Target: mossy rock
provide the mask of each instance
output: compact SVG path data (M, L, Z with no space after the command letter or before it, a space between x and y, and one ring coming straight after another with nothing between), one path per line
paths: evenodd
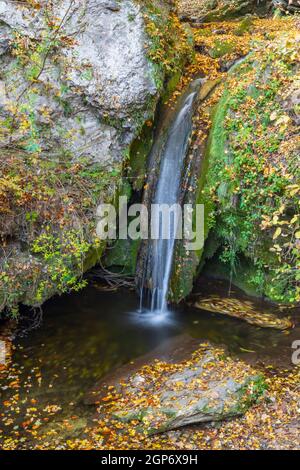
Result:
M193 354L192 358L180 364L173 364L171 368L165 363L158 363L148 364L129 379L122 391L127 396L125 401L122 397L114 403L111 417L131 426L136 426L137 431L147 435L151 435L193 424L220 421L244 414L250 407L262 399L267 388L264 377L249 366L242 362L228 357L223 349L216 349L206 344ZM146 372L150 367L152 372L151 377Z
M213 58L215 59L220 58L226 55L231 53L235 50L235 46L232 42L219 40L215 40L214 46L209 50L209 55Z
M242 19L237 28L235 29L234 34L237 36L242 36L246 33L250 32L251 28L253 24L253 20L251 16L246 16L246 17Z
M181 16L189 18L195 21L208 22L220 21L239 17L243 15L257 10L258 3L254 0L213 0L209 1L203 0L179 0L179 11Z
M103 261L105 267L114 271L120 271L123 275L134 276L136 268L137 257L140 244L140 240L132 240L129 239L125 240L116 240L114 244L108 247L104 256Z
M203 251L204 247L192 251L187 249L184 241L178 241L176 245L173 270L170 286L170 300L175 303L178 303L189 295L193 288L193 284L203 257ZM209 233L209 224L210 214L213 209L211 202L203 190L206 183L206 175L209 165L209 158L208 147L204 141L198 146L190 145L196 149L193 153L193 167L189 169L190 175L189 184L195 188L195 192L189 192L184 195L184 203L191 204L202 204L204 207L204 225L203 229L204 241ZM220 83L220 79L214 80L208 80L201 86L198 96L198 102L203 103ZM187 157L187 164L190 164L191 153ZM193 225L196 226L195 211Z
M254 274L247 282L264 295L277 302L299 302L300 298L299 278L297 274L299 263L299 244L293 232L299 230L299 201L300 182L299 159L299 143L297 125L297 118L289 109L281 97L283 93L290 96L295 88L299 66L296 59L298 47L294 39L278 39L268 48L263 47L252 53L241 63L234 67L228 77L227 84L214 113L208 149L209 165L205 187L206 197L212 202L214 207L209 216L214 237L222 248L219 259L229 267L232 279L240 263L242 256L250 264ZM294 256L290 256L290 248Z

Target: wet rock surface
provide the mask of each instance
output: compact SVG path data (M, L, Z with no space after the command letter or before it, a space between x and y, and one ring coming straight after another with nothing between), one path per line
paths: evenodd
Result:
M152 362L157 359L171 363L175 363L186 359L196 350L199 345L199 340L192 338L188 334L183 334L164 341L163 340L162 344L149 353L137 358L129 364L119 367L104 376L84 397L84 403L88 405L98 404L106 395L108 386L113 386L115 390L122 391L121 381L128 381L130 377L136 374L139 378L138 371L145 365Z

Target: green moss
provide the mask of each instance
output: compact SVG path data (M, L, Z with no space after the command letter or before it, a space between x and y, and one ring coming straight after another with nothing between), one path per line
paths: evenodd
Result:
M217 59L215 58L220 58L228 54L229 54L235 50L235 45L229 41L215 40L214 46L210 49L209 54L212 58Z
M192 289L195 276L197 274L199 263L202 257L203 252L203 248L199 250L187 252L183 242L182 244L179 240L177 243L175 255L175 268L170 283L171 297L172 301L177 303L188 296ZM205 150L203 155L197 157L201 159L199 175L196 174L189 183L197 189L194 196L189 195L185 199L184 203L200 204L204 204L204 236L205 240L208 235L210 227L210 216L212 213L211 201L206 196L204 192L209 164L209 155L207 150ZM195 221L195 211L194 216L193 225L195 230L196 219Z
M293 78L289 55L285 52L287 45L279 46L277 52L270 57L262 50L248 57L246 61L235 68L214 114L209 143L209 166L203 198L210 208L209 227L213 232L215 247L223 246L218 260L225 265L230 278L240 285L244 283L243 278L247 277L247 287L278 302L295 302L299 296L299 285L296 274L299 263L299 252L294 239L293 232L299 210L297 201L299 184L299 169L295 163L297 159L297 130L280 105L279 93L288 80L292 86ZM278 115L289 124L282 126L280 131L274 121ZM242 268L242 258L250 266L245 277ZM275 240L284 233L282 243L286 240L288 244L280 246ZM282 144L289 141L288 150L282 158ZM285 245L291 248L293 255L283 249ZM253 73L258 63L260 64L259 72ZM204 252L204 258L211 256ZM292 53L293 45L289 44Z
M138 252L140 245L140 240L127 240L117 240L112 244L108 248L103 259L103 264L109 269L115 272L116 271L120 272L124 275L129 276L135 276L137 258Z
M242 36L246 33L250 31L253 24L253 20L252 20L251 16L246 16L246 17L242 19L242 20L234 32L234 34L238 36Z
M196 150L198 155L194 155L194 161L200 160L198 167L191 170L192 176L188 184L196 189L195 193L187 194L184 201L185 203L196 204L200 204L204 206L204 240L206 240L211 228L214 224L214 211L215 207L207 188L210 184L208 182L214 174L212 165L210 165L210 154L213 148L214 153L218 156L220 151L224 152L225 137L222 133L222 124L225 114L225 110L220 111L219 108L213 114L221 114L214 119L214 124L212 133L209 137L207 143ZM178 241L175 254L175 266L170 285L171 289L171 300L177 303L188 296L192 290L195 277L201 270L203 262L203 255L204 247L199 250L187 252L183 244ZM205 82L199 93L199 100L203 102L219 82L219 80ZM196 228L195 211L194 213L193 227ZM226 94L222 97L226 102ZM211 174L208 172L211 168Z
M99 246L92 246L88 251L85 257L83 264L83 272L85 272L91 269L98 263L101 258L103 254L104 249L106 245L103 241Z
M203 2L204 4L202 11L197 11L197 15L201 18L202 21L209 22L213 22L237 18L248 13L252 13L254 9L258 12L265 13L264 4L265 2L260 2L257 5L256 2L247 0L225 0L220 1L218 0L211 2ZM262 6L259 4L262 3Z
M128 178L131 183L134 190L140 190L143 188L144 182L147 166L147 158L151 149L153 141L153 131L152 122L147 122L143 127L141 132L137 138L133 142L130 148L129 155L129 167L127 171Z
M193 54L191 29L181 25L171 6L159 0L138 1L141 5L147 36L147 51L158 90L158 94L149 96L149 101L138 109L133 109L130 118L138 136L124 152L120 163L113 163L111 168L103 167L88 158L74 160L74 156L63 148L55 149L53 160L42 152L41 137L47 135L47 126L39 124L33 106L39 96L31 84L35 83L42 68L45 55L57 54L61 46L66 47L63 39L52 40L51 20L45 39L41 43L29 39L16 32L11 45L16 58L4 73L8 82L15 71L24 74L24 82L29 86L23 96L24 103L16 109L16 119L4 117L0 125L5 134L17 130L18 134L22 131L22 139L19 150L13 149L13 154L2 155L5 164L0 167L1 190L0 237L9 243L12 238L23 241L12 252L9 247L0 267L0 290L1 306L14 312L19 301L32 305L39 305L52 294L76 290L84 285L81 278L84 271L92 267L99 259L106 244L96 239L96 229L95 210L100 201L117 203L118 195L132 196L132 190L142 190L146 165L146 158L152 145L152 127L144 120L153 118L159 95L163 93L166 82L165 99L179 80L186 61L191 59ZM68 88L63 84L59 94L54 98L68 117L72 111L66 99ZM124 262L130 274L134 272L137 249L137 243L129 249L130 255ZM124 118L114 119L104 116L102 121L124 132ZM6 217L8 213L13 215L14 227L6 231ZM92 78L92 70L84 70L82 76L88 80ZM60 129L66 136L68 130ZM6 157L10 165L5 162Z
M228 97L224 93L222 100L224 102L224 106L218 108L214 114L212 131L207 143L204 155L203 163L201 167L200 175L198 177L196 203L204 205L204 239L206 240L211 229L214 225L215 221L215 216L214 212L215 206L208 189L211 185L212 180L215 175L215 160L213 156L217 157L222 155L226 158L225 150L226 146L225 137L222 128L222 124L226 111ZM204 246L201 250L195 251L192 255L194 262L190 265L190 269L186 270L185 276L183 277L185 286L183 290L183 299L191 292L195 275L200 270L195 268L195 260L198 267L199 261L203 258Z
M247 295L259 298L263 295L266 282L264 272L262 280L261 275L253 264L249 259L240 256L233 272L232 271L230 265L221 261L220 256L220 245L222 242L220 239L214 238L215 232L212 231L207 241L203 255L201 269L202 273L210 278L225 280L236 286L245 292ZM261 282L254 283L252 279L256 279Z
M268 389L265 379L263 375L256 375L258 376L251 377L247 379L245 384L239 391L239 402L237 406L239 410L242 414L246 412L249 408L260 401L263 397Z

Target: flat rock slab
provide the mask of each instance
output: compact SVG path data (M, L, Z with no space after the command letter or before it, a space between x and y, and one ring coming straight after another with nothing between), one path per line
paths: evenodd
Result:
M241 361L228 357L224 349L215 348L207 343L203 343L188 359L178 363L170 363L156 360L145 365L121 382L121 388L116 389L114 385L108 386L106 396L101 397L99 410L99 422L104 421L111 428L117 428L119 432L126 432L127 427L145 435L160 433L192 424L219 421L243 414L265 391L264 378L250 366Z

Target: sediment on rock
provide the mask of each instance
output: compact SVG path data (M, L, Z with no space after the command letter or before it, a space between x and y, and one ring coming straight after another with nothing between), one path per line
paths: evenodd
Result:
M101 413L101 405L99 420L104 419L119 428L120 432L126 432L127 425L135 427L136 431L148 435L164 432L191 424L224 420L244 413L262 397L266 388L263 376L249 366L240 361L228 357L223 349L218 349L206 344L202 344L189 359L180 363L170 363L155 361L146 365L128 378L122 387L121 394L112 386L108 386L109 393L99 401L107 403L108 407L103 417Z

